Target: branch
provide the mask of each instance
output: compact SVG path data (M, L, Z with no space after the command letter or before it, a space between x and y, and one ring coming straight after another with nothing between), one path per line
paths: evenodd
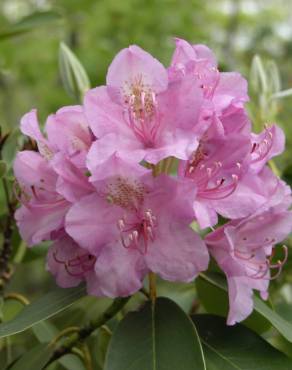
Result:
M13 222L14 208L11 202L10 203L8 188L6 180L2 178L2 182L9 212L6 218L6 223L3 235L4 239L2 247L0 254L0 296L2 296L4 291L4 287L7 282L10 278L11 274L10 275L9 261L12 251L11 241L13 232Z
M46 365L46 367L61 357L71 352L72 348L78 344L78 343L83 341L89 336L98 328L105 324L105 323L111 319L123 308L130 298L129 296L125 298L119 298L115 299L111 306L98 318L95 320L90 321L90 323L75 332L68 338L65 341L60 347L56 348L52 356Z

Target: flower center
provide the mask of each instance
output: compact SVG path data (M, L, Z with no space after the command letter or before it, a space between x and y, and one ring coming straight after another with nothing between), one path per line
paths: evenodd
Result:
M156 95L153 91L150 86L144 84L143 77L139 74L130 84L126 83L123 90L124 102L124 113L126 121L138 139L147 147L153 147L157 139L161 125L161 120L157 108L157 104Z
M155 239L155 230L157 227L157 220L153 213L151 209L147 209L140 217L137 214L137 220L133 221L129 221L124 217L119 219L117 223L118 228L120 233L120 238L122 246L127 249L135 249L139 251L143 256L147 253L149 242L153 242Z
M106 197L109 202L118 206L126 210L137 211L143 203L144 199L144 196L147 191L144 185L136 179L132 179L118 176L113 179L107 184L105 192Z

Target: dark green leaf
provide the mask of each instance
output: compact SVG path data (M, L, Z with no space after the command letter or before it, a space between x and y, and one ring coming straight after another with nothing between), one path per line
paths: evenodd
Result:
M192 318L196 326L203 346L208 370L292 370L292 360L266 342L259 336L244 326L239 324L231 327L226 326L224 318L207 314L202 315L194 315Z
M90 88L90 84L89 79L86 72L84 68L78 59L75 55L69 48L66 44L62 43L60 44L59 59L59 65L61 78L65 89L69 95L76 99L77 101L81 101L85 92Z
M149 301L141 311L129 313L119 325L114 333L110 343L106 359L105 370L177 370L181 369L186 370L204 370L206 369L200 341L195 328L186 314L172 301L166 298L158 298L153 306Z
M51 356L53 351L53 347L49 347L48 344L43 343L36 346L32 349L31 350L26 352L11 368L11 370L39 370L43 369L46 364Z
M274 311L266 304L262 300L255 296L254 299L254 309L261 315L269 321L288 341L292 342L292 324L282 318L279 314ZM214 273L203 273L205 274L200 274L201 278L205 279L205 280L221 289L226 291L227 289L226 283L224 279L220 274Z
M35 324L52 316L55 315L66 308L71 305L80 298L86 294L86 290L84 286L82 286L75 288L64 289L58 288L50 292L29 305L25 306L21 312L12 320L4 324L0 325L0 337L3 337L18 333L25 330L29 328Z

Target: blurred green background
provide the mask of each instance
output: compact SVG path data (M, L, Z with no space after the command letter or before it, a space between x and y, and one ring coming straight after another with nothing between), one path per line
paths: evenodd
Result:
M43 123L46 116L63 105L77 103L64 92L59 73L58 60L59 45L62 40L72 49L86 69L93 86L104 83L108 65L119 50L131 44L138 44L159 59L167 66L174 48L173 36L184 38L193 43L205 43L216 52L221 70L238 70L249 80L252 101L248 106L257 131L264 123L276 121L283 127L287 136L287 149L285 154L276 161L279 173L292 185L292 93L288 92L284 98L278 92L292 88L292 2L288 0L146 0L0 0L0 123L3 131L11 133L3 152L4 159L11 164L18 144L23 140L19 135L18 126L20 117L31 108L38 108ZM31 298L48 290L55 284L45 269L45 246L26 252L23 243L15 256L15 262L25 262L18 264L8 290L17 291ZM284 316L292 321L291 307L292 301L292 263L291 257L281 278L272 284L275 304ZM96 307L96 302L91 305L85 302L66 315L66 319L59 318L62 327L88 316L91 311L97 312L104 303ZM0 368L3 359L23 351L23 343L18 335L12 355L6 352L0 356ZM11 303L5 310L8 319L21 307ZM0 195L0 217L6 212L1 188ZM14 244L18 248L21 243L18 235L14 236ZM277 345L285 349L286 342ZM193 288L189 294L195 295ZM261 57L254 60L256 54Z

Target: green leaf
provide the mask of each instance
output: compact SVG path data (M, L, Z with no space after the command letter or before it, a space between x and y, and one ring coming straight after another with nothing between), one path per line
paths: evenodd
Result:
M24 34L47 24L58 21L63 17L60 14L54 11L45 11L43 12L36 12L27 16L23 18L18 22L12 25L6 30L0 31L0 41L14 37L19 35Z
M71 305L86 294L86 290L83 285L79 287L66 289L57 288L28 305L24 307L22 311L12 320L0 325L0 338L15 334L23 331L29 328L39 322L57 314L58 313Z
M231 327L226 326L224 318L207 314L195 315L192 317L197 329L202 343L208 370L287 370L292 369L292 360L287 357L281 352L277 350L252 331L248 329L244 326L239 324Z
M82 101L83 96L86 91L90 88L90 84L89 79L86 72L84 68L78 59L75 55L69 48L65 43L61 43L59 53L59 62L60 74L64 87L68 94L74 98L78 101Z
M288 341L292 342L292 324L282 318L279 314L274 311L266 304L262 300L255 296L254 297L254 309L261 315L269 321ZM226 283L222 275L215 273L205 273L200 275L200 277L212 284L223 290L227 291Z
M251 85L254 90L255 91L259 92L260 91L265 93L268 89L268 84L266 72L261 58L257 55L255 55L252 61L250 73L250 78L249 80Z
M0 178L1 178L5 175L7 170L7 166L5 162L6 161L0 160Z
M195 328L188 317L177 304L166 298L158 298L153 306L149 301L141 311L129 313L121 322L114 333L109 346L104 370L176 370L180 369L187 370L206 370L201 344Z
M194 304L196 297L196 287L192 284L183 283L177 282L170 282L159 279L157 283L157 295L166 297L172 300L180 306L186 313L190 312Z
M217 315L222 316L226 318L229 310L229 301L227 291L224 290L199 277L196 281L196 286L199 300L202 304L208 313ZM271 328L271 323L256 311L252 311L254 312L245 320L241 323L260 334L266 331Z
M277 65L275 61L273 60L269 60L267 63L266 68L268 77L268 81L270 86L269 90L273 93L279 92L281 89L281 79L279 70Z
M107 351L111 338L112 335L109 329L105 326L99 329L97 336L97 356L99 365L102 370L104 367Z
M50 358L52 354L53 350L53 347L49 347L48 344L43 343L36 346L32 349L28 351L16 361L14 365L9 369L14 370L42 370Z
M292 88L285 90L274 93L271 97L271 99L279 99L292 96Z
M58 332L57 328L52 324L49 322L42 321L32 327L32 330L34 334L41 344L42 343L47 343L54 339L57 336ZM85 370L82 362L78 356L72 354L68 354L68 355L61 357L58 361L65 369L72 370Z

